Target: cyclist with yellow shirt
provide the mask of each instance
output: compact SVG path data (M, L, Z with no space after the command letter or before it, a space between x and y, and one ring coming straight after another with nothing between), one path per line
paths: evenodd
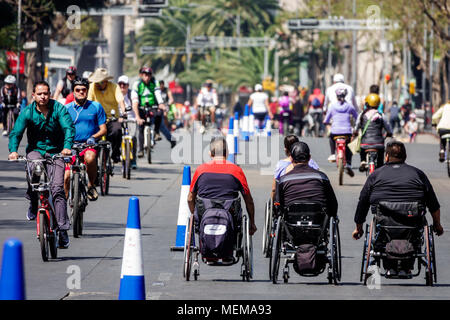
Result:
M95 101L101 104L105 111L107 117L111 117L111 111L114 110L116 115L123 114L125 113L124 97L121 91L120 87L110 81L114 77L110 76L105 68L97 68L94 73L91 74L89 78L90 86L87 100ZM115 164L120 161L120 148L122 136L122 130L121 126L122 118L119 118L119 121L107 121L107 140L111 142L112 146L112 153L111 157ZM118 106L120 106L121 111L119 114Z

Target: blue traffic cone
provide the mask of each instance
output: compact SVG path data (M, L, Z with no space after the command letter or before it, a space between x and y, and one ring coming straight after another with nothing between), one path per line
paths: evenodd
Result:
M190 215L190 212L187 201L188 196L191 182L191 170L190 166L184 166L182 184L181 188L179 205L177 225L176 240L175 246L171 247L171 251L183 251L185 246L185 238L186 230Z
M269 116L267 114L265 120L265 124L264 131L265 129L266 136L271 136L271 121Z
M0 277L0 300L25 300L25 288L24 265L22 244L20 240L13 238L11 238L5 241L4 245L2 263L2 267Z
M120 285L119 300L145 300L145 283L143 263L143 254L141 242L141 230L140 217L139 200L136 196L129 199L128 215L125 236L123 255Z
M234 121L233 117L230 117L229 122L229 130L227 135L226 138L229 154L227 160L233 163L235 163L235 136L233 130L234 132Z
M243 124L242 137L244 141L249 141L249 107L247 103L245 106L243 120Z
M253 110L253 108L250 109L249 120L249 135L252 136L255 134L255 120Z
M236 155L240 152L239 151L237 140L239 139L240 132L239 119L239 113L237 112L235 112L234 117L234 127L235 145L235 153Z

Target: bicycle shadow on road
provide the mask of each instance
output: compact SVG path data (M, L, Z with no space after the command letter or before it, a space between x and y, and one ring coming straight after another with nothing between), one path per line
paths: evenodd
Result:
M23 163L21 163L13 161L4 160L0 160L0 171L17 171L25 173L25 167Z
M5 187L0 185L0 199L3 200L22 200L25 195L26 191L26 188L9 187Z
M1 229L14 230L18 230L31 229L36 230L36 222L34 221L29 221L25 219L25 213L24 215L24 219L22 220L2 219L0 225L0 231Z
M92 256L88 256L84 257L76 256L72 257L62 256L64 257L59 257L55 259L52 259L53 261L58 262L58 261L61 262L71 260L71 261L82 260L95 260L99 259L104 260L120 260L124 257L108 257Z

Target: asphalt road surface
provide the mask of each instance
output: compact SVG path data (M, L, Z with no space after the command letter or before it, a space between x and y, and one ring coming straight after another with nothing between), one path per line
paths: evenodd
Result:
M450 180L447 175L444 164L438 163L438 141L431 137L419 137L418 143L407 145L408 158L407 162L420 168L428 175L440 201L442 221L446 233L436 239L438 282L433 288L425 286L424 273L410 280L395 280L382 278L379 289L370 289L359 282L363 240L355 241L350 237L354 227L353 218L359 193L367 177L355 169L356 176L352 178L345 176L344 186L338 186L336 166L325 161L330 153L327 139L304 139L310 146L313 157L330 178L339 202L339 210L343 269L342 282L337 286L327 284L326 273L312 278L301 277L291 268L289 283L272 284L268 276L268 261L261 253L265 203L269 196L272 180L267 163L254 163L255 153L249 143L240 142L240 152L247 153L246 162L243 166L256 206L256 224L259 229L253 237L254 249L254 279L250 282L243 282L240 277L240 264L227 267L212 267L201 263L199 281L185 281L182 275L183 261L183 252L169 251L175 243L180 190L184 163L171 162L179 156L171 154L170 145L166 140L159 141L153 154L155 164L149 165L139 158L138 169L132 171L131 180L123 180L119 166L115 166L115 176L111 179L110 195L89 203L84 219L84 235L77 239L71 237L69 250L58 249L58 259L43 262L40 255L39 243L36 237L36 221L26 221L27 202L24 196L26 189L25 173L22 164L7 162L7 138L0 138L0 243L13 236L23 241L27 299L74 300L114 300L118 298L125 229L129 197L135 196L139 197L142 231L142 241L147 299L159 300L210 299L216 300L337 299L450 299L450 269L446 267L450 262L450 220L447 209L450 205ZM78 289L73 281L74 270L78 270L82 278ZM283 156L281 144L271 144L279 153L279 157ZM359 166L359 156L354 156L353 168ZM199 153L195 151L189 156L194 159ZM19 153L24 154L24 140ZM192 175L198 164L192 164Z

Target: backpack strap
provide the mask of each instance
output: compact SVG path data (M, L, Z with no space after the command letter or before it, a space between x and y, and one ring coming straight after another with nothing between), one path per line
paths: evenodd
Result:
M217 206L217 204L219 204L227 211L229 211L231 208L234 202L240 198L230 199L209 199L205 198L197 197L197 199L203 202L206 211L207 210L213 208Z

